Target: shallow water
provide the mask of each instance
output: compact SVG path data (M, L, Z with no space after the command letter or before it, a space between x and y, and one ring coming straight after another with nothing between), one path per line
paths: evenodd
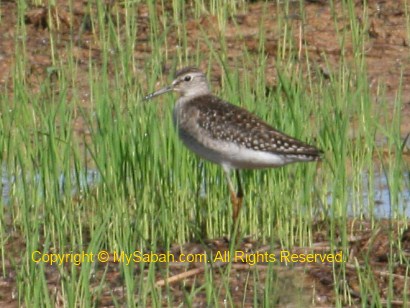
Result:
M374 174L373 196L375 205L373 211L374 216L377 218L388 218L392 217L394 213L408 217L410 217L410 181L409 172L403 173L403 184L404 188L399 190L397 199L397 203L391 201L393 196L390 193L388 178L385 173L379 172ZM369 191L364 191L362 196L364 213L363 213L366 217L370 217L369 209L370 199L372 195ZM367 173L363 173L363 182L368 183L369 181ZM352 208L350 208L351 214L354 217ZM364 187L368 187L368 185L364 185Z
M376 170L373 175L373 181L371 181L368 172L363 172L362 175L361 183L355 183L362 191L358 193L352 183L349 189L347 215L350 217L359 217L368 218L373 217L381 219L385 218L410 217L410 179L409 172L403 172L402 177L403 177L401 187L398 192L396 198L393 194L395 193L390 191L388 177L385 173ZM330 191L328 199L327 200L329 208L332 203L332 195Z
M385 173L379 171L374 173L373 185L370 185L369 173L363 173L361 186L363 190L361 194L361 198L357 197L357 191L356 193L351 185L349 189L349 205L347 211L349 217L356 217L363 216L367 218L371 217L371 211L373 211L373 216L377 218L387 218L394 217L394 214L410 218L410 172L403 173L403 184L397 196L397 202L392 202L389 186L388 179ZM101 182L101 175L97 170L91 169L77 176L73 173L71 183L79 182L75 186L73 183L71 192L73 196L98 184ZM8 204L12 196L12 187L22 183L16 183L17 179L21 179L21 176L10 175L4 167L1 179L1 196L3 204ZM66 178L62 173L59 178L59 192L63 195L66 188ZM42 180L40 175L36 175L33 180L33 184L38 186ZM327 201L329 206L332 204L332 194L330 193ZM206 194L203 181L201 188L201 194ZM39 189L40 197L43 190ZM368 191L370 186L372 186L372 191ZM369 207L374 204L373 210Z
M96 170L92 169L83 172L77 176L73 173L71 177L72 189L71 193L74 195L97 184L101 181L101 174ZM22 184L21 176L11 175L3 166L2 170L1 183L1 202L8 205L12 197L12 187L17 186ZM63 195L66 188L66 184L67 180L65 175L61 174L58 181L59 189L60 193ZM37 187L41 184L42 180L41 175L37 173L34 177L31 184ZM42 190L39 188L38 190L41 197L42 195ZM29 179L25 181L30 184L31 180ZM77 182L77 185L73 184Z

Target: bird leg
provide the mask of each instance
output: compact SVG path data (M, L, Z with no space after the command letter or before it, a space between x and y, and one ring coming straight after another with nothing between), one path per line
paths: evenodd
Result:
M233 207L233 215L232 215L234 227L236 226L237 220L242 206L243 196L243 191L240 179L239 171L237 170L236 169L236 173L238 189L236 193L231 180L229 170L224 168L226 175L228 183L232 205Z
M233 212L233 221L235 225L239 214L242 206L243 198L244 194L243 191L240 178L239 170L236 170L237 186L237 192L235 198L235 202L232 204L234 205Z

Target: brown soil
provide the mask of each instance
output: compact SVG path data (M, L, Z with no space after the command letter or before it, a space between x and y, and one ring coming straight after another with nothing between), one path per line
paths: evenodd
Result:
M63 64L67 57L67 44L72 42L74 57L78 64L77 90L82 94L81 100L86 105L89 92L87 86L87 79L90 60L97 64L101 59L102 51L98 37L98 29L94 29L90 20L93 9L89 10L83 1L74 1L72 15L66 1L57 1L59 4L49 12L45 7L29 7L24 17L27 28L27 37L25 41L27 61L25 66L26 84L31 86L33 93L37 92L52 66L52 58L50 46L50 31L56 42L56 54ZM409 40L404 1L383 1L370 1L367 7L368 23L363 28L367 38L364 51L370 90L376 94L380 85L388 100L393 102L402 81L401 95L403 99L402 122L402 136L410 133L410 77ZM239 11L234 17L228 20L224 32L218 27L218 17L204 13L200 19L195 19L188 6L186 27L189 38L195 38L188 42L188 50L195 50L196 39L201 37L201 29L208 29L209 39L217 51L220 47L220 36L225 35L228 48L228 62L239 61L245 48L250 55L259 53L259 30L263 11L268 11L272 14L264 14L263 26L266 31L265 53L268 58L266 70L267 88L273 88L277 83L277 75L275 69L278 42L282 39L283 35L277 25L278 15L284 15L284 10L274 3L249 3L245 12ZM290 11L285 17L292 21L292 32L294 44L298 49L300 68L306 72L306 51L312 69L311 74L321 74L325 77L338 72L342 51L335 30L335 20L339 33L346 33L344 45L344 57L354 68L353 57L354 53L349 22L346 11L339 3L335 4L336 16L332 15L332 10L327 1L305 1L305 20L303 27L299 10L299 2L295 1L290 7ZM16 31L17 13L15 1L2 1L0 5L1 12L0 35L0 86L6 87L9 94L13 94L13 70L15 62L15 43L21 41ZM138 31L134 57L138 65L132 69L137 74L142 74L145 63L152 51L149 42L149 15L147 6L142 4L138 6ZM114 1L106 1L107 14L124 17L124 9ZM174 31L170 31L168 38L168 55L174 55L179 45ZM363 8L362 1L357 0L355 8L358 23L362 24ZM206 41L199 39L199 49L204 54L209 54L209 48ZM214 81L220 81L221 69L214 66ZM159 20L165 13L158 4L157 13ZM170 66L164 64L164 73L168 74ZM165 7L167 14L172 14L170 7ZM204 69L207 64L203 63Z
M89 95L88 78L89 61L101 63L102 47L90 21L90 15L85 1L74 1L72 15L66 1L57 1L58 5L50 10L43 7L28 7L23 21L27 24L25 83L36 93L47 76L52 63L50 48L50 32L56 40L56 54L63 63L67 59L66 44L73 43L74 56L78 64L79 75L76 81L81 102L86 106ZM403 139L410 131L410 55L405 6L405 1L368 1L369 24L364 27L367 37L365 55L370 90L376 97L378 85L383 85L391 111L402 77L401 93L403 101L401 131ZM410 297L408 278L404 267L394 260L389 264L389 258L397 253L408 258L410 253L410 233L405 225L389 239L389 224L383 223L375 230L369 223L350 224L349 252L346 275L338 277L345 280L344 289L337 291L350 293L353 306L371 304L372 295L367 296L369 303L362 303L357 273L368 271L373 273L374 283L378 285L382 301L387 301L389 279L395 287L392 304L401 307L404 292ZM292 22L295 46L299 46L299 64L296 69L306 70L306 51L312 68L313 79L320 74L326 77L339 70L341 50L335 31L335 21L340 32L346 32L345 53L346 60L353 66L353 47L350 38L350 25L339 3L335 4L337 15L333 15L328 1L312 1L305 1L306 18L303 25L298 11L299 1L295 2L287 16ZM220 31L217 17L206 13L198 19L193 19L193 13L187 8L186 27L190 38L202 37L200 27L209 31L213 47L219 49L219 35L225 35L228 48L228 66L242 56L244 48L251 54L259 53L258 31L263 9L270 12L263 21L266 32L265 54L268 58L266 72L268 89L276 86L277 80L275 61L278 43L283 36L277 26L277 15L284 14L275 3L250 2L245 12L240 12L227 21L225 32ZM295 291L304 305L323 306L334 306L334 274L339 268L328 264L297 264L290 268L275 264L279 292L273 296L278 306L295 305ZM0 1L0 87L12 97L14 89L13 77L16 43L22 41L16 29L17 19L17 7L15 1ZM221 283L221 292L218 297L223 305L227 287L233 296L232 303L243 303L247 307L253 306L253 291L261 292L262 297L267 264L261 263L251 266L236 260L230 270L230 280L228 285ZM167 278L158 271L155 280L159 286L167 281L160 281L187 271L187 277L169 283L177 307L193 287L198 287L204 280L204 271L212 271L216 282L221 272L228 270L226 264L218 264L213 270L202 264L185 264L169 264L170 269ZM125 304L126 292L118 263L100 264L90 284L95 291L105 270L106 280L101 291L94 293L100 306L114 305L113 297L121 304ZM5 308L18 306L14 262L23 262L15 258L26 244L17 236L6 242L6 264L2 264L6 276L0 276L0 305ZM136 74L143 74L144 63L150 56L148 7L142 4L138 8L138 34L134 57L138 66L133 68ZM229 245L223 240L213 240L204 245L190 243L183 247L176 247L175 251L225 251ZM55 295L56 303L61 305L61 277L58 268L49 266L46 271L50 290ZM329 244L323 240L323 233L319 227L314 236L316 245L306 248L294 248L293 251L330 251ZM249 252L260 251L278 252L278 247L266 247L256 241L245 240L238 249ZM106 1L107 13L124 15L121 5L114 1ZM201 290L193 299L193 306L206 306L206 292ZM169 55L175 54L178 43L176 36L170 35L168 39ZM356 1L355 9L358 23L362 23L363 1ZM74 127L78 133L83 133L82 118L77 118ZM205 54L209 53L208 44L200 39L199 48ZM221 68L215 67L212 71L216 81L220 80ZM261 286L254 287L253 277L257 274ZM146 271L136 267L135 275L146 275ZM156 11L160 19L164 13L159 4ZM195 41L189 41L188 48L195 50ZM165 75L171 68L165 63L163 68ZM160 287L166 299L166 288ZM401 248L390 244L401 243ZM363 264L370 264L371 268L365 268Z
M330 307L335 305L335 292L351 295L340 303L345 306L374 306L375 302L379 302L396 307L402 307L405 294L410 295L406 265L400 262L400 258L410 258L410 229L405 225L382 220L374 225L367 222L349 221L348 226L347 250L342 252L344 265L346 269L344 274L340 262L293 262L285 263L286 259L280 260L281 252L288 249L280 248L279 244L263 245L257 241L246 237L234 250L240 254L231 253L229 262L225 253L229 251L229 241L225 238L209 240L202 244L194 242L172 247L170 251L177 261L180 254L206 254L214 263L208 263L201 260L194 262L154 262L156 277L149 276L149 263L130 263L137 281L141 274L150 286L155 286L165 301L164 306L180 306L188 303L186 295L195 290L191 303L192 307L207 307L207 294L205 289L199 289L210 275L218 293L216 297L221 306L246 307L254 307L255 291L259 306L267 303L280 307ZM90 291L98 307L126 306L127 294L124 283L123 265L114 259L114 255L110 254L109 261L104 263L96 263L90 282ZM21 249L26 244L17 236L10 239L6 245L6 277L0 276L0 307L17 307L16 274L13 263L24 263L19 257ZM330 243L323 238L328 238L328 228L323 224L318 224L313 235L314 244L309 247L292 247L291 254L318 254L341 253L340 248L332 249ZM67 263L63 274L59 266L44 265L49 292L53 295L57 307L63 307L66 303L62 296L61 282L71 269L71 264ZM360 283L370 284L379 291L378 298L373 294L367 294L364 301ZM277 260L259 258L255 265L246 255L272 253ZM264 289L268 279L274 287L274 293L266 293ZM155 307L159 305L148 299L147 307ZM342 239L338 239L335 245L342 248ZM393 293L389 294L389 284L393 285ZM155 251L157 255L167 251ZM220 259L214 259L219 252ZM136 293L135 302L139 300ZM75 268L80 271L81 266ZM335 278L339 283L335 285Z

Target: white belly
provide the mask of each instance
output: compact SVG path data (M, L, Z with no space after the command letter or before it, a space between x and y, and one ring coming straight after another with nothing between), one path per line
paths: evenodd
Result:
M233 143L203 138L204 140L199 141L187 134L183 131L179 130L180 138L189 149L201 157L212 162L232 168L237 169L253 169L279 167L297 161L304 161L304 159L291 155L283 155L254 150L239 146Z

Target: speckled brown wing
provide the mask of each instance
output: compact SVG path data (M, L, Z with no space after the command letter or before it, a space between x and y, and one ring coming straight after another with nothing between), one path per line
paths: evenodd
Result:
M314 160L319 159L321 155L322 151L313 146L307 144L291 137L273 128L268 124L256 116L244 109L224 101L213 95L203 95L205 96L196 97L194 101L190 102L190 105L198 110L200 114L197 119L199 126L203 129L208 132L211 137L218 140L232 142L249 149L285 155L298 155L307 156Z

